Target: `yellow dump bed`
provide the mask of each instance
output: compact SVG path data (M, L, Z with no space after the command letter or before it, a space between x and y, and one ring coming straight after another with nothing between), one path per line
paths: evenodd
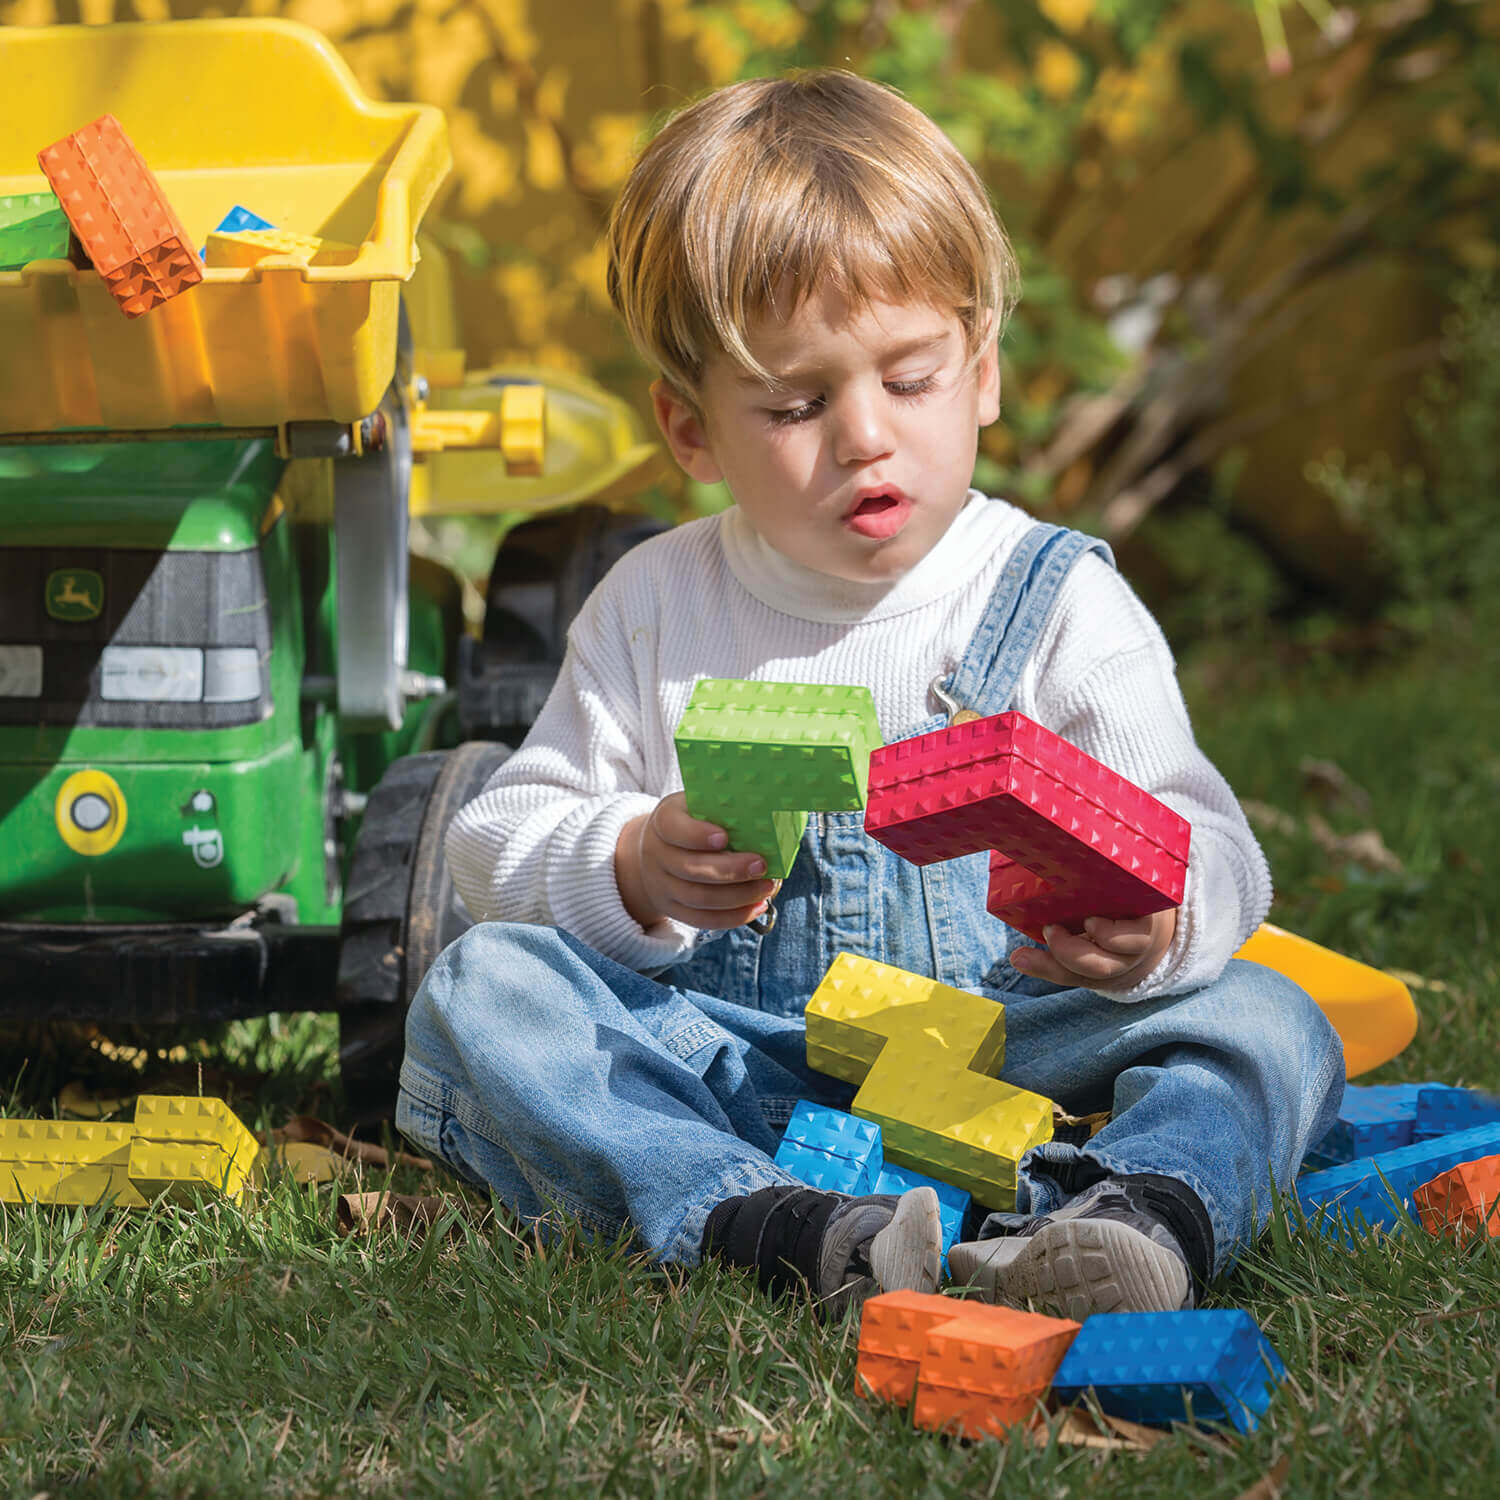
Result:
M86 27L0 28L0 196L46 190L36 153L104 113L114 114L142 155L199 250L228 210L241 205L280 228L359 246L351 264L309 266L281 256L248 268L208 269L202 282L140 318L125 318L98 274L63 261L34 261L18 271L0 272L0 433L53 432L74 428L141 429L204 425L263 427L302 419L353 422L376 408L394 370L399 293L415 266L415 231L450 165L445 120L432 106L370 102L327 40L310 28L279 20L232 19Z

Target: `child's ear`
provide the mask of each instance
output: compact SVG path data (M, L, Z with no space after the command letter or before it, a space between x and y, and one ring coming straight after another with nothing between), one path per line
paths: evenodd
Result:
M723 474L711 451L703 420L689 403L665 379L657 379L650 387L654 413L659 427L676 461L691 478L703 484L713 484L722 481Z
M977 370L977 386L978 402L977 417L978 425L982 428L996 422L1000 413L1000 378L998 356L998 343L988 340Z

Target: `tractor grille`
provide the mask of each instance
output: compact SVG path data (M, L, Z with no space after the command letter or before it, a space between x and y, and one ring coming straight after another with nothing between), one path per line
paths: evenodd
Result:
M19 665L8 687L0 680L0 725L207 729L256 723L271 712L268 670L272 636L260 553L254 548L233 552L198 552L74 547L0 548L0 652ZM97 587L90 574L103 583L98 615L94 618L60 619L49 613L48 602L90 597ZM231 667L236 673L231 702L216 687ZM178 670L176 685L165 690L159 667L163 663ZM256 665L247 677L248 650L254 650ZM180 668L195 661L198 652L196 677ZM170 690L170 699L150 697ZM143 686L132 687L132 671Z

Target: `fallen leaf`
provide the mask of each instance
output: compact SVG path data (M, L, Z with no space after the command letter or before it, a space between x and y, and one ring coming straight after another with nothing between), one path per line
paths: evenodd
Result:
M262 1151L256 1163L257 1178L262 1179L278 1171L305 1185L315 1185L335 1181L357 1173L359 1164L324 1147L309 1143L292 1141L277 1144Z
M456 1210L462 1218L470 1217L470 1206L462 1199L450 1194L426 1195L397 1194L375 1191L340 1195L336 1201L337 1224L340 1234L369 1233L382 1229L409 1230L413 1228L430 1229L451 1210ZM455 1238L463 1231L456 1220L448 1229L448 1238Z
M1065 1410L1056 1429L1056 1439L1060 1446L1074 1446L1115 1451L1148 1451L1167 1436L1164 1432L1106 1414L1096 1415L1086 1408L1074 1406Z
M286 1124L263 1135L262 1144L272 1146L293 1143L304 1143L325 1148L336 1155L363 1165L382 1168L398 1165L410 1166L425 1171L434 1170L431 1160L399 1151L393 1153L378 1145L349 1137L325 1122L310 1116L296 1116Z
M1284 1454L1263 1477L1238 1496L1235 1500L1279 1500L1281 1493L1281 1487L1290 1471L1291 1461L1290 1455Z
M1307 757L1301 760L1298 767L1304 790L1316 795L1327 807L1344 802L1365 817L1372 811L1372 800L1368 791L1353 781L1335 762Z
M1307 825L1320 849L1331 858L1350 861L1373 873L1401 874L1405 871L1402 861L1385 846L1378 830L1371 828L1347 835L1336 834L1322 818L1315 814L1308 814Z

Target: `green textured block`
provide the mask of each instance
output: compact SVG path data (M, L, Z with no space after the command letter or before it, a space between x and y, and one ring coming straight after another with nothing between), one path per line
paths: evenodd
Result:
M857 811L865 805L870 753L883 743L869 690L865 687L704 679L698 682L674 737L690 813L725 828L732 849L762 854L770 877L781 879L790 871L810 811Z
M0 196L0 270L19 270L34 259L67 259L68 253L70 226L56 196L49 192L22 195Z

